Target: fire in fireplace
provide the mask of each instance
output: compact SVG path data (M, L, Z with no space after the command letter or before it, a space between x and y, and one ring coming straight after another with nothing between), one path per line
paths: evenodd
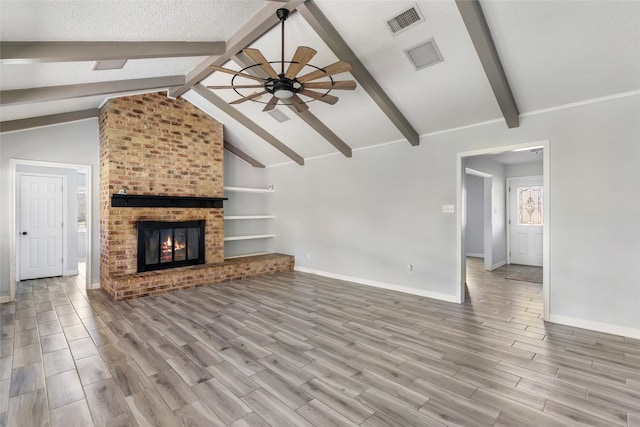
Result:
M168 222L158 221L137 221L137 227L138 245L137 256L138 272L172 268L205 263L204 232L205 220L199 221Z

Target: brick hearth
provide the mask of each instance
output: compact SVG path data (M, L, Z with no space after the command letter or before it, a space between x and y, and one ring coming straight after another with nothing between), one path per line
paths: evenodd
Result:
M273 272L293 269L293 257L282 255L224 260L224 232L223 209L201 209L111 207L110 195L124 189L128 194L202 197L223 197L223 126L184 100L167 98L164 94L157 93L111 99L101 108L100 121L100 187L101 287L116 300L121 300L210 284ZM205 264L155 272L137 273L137 253L136 222L140 220L184 221L205 219Z

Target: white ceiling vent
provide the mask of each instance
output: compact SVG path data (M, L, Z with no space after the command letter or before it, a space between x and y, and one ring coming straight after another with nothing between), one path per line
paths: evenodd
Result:
M126 63L127 59L121 60L112 60L96 61L94 65L93 70L97 71L100 70L109 70L122 69Z
M411 27L424 20L424 18L421 13L417 6L412 6L412 7L402 12L396 16L390 19L385 23L393 35L397 34Z
M443 61L443 58L433 38L416 46L405 50L407 56L416 70L419 70Z
M291 119L279 109L275 109L267 113L273 118L280 123L286 122L287 121Z

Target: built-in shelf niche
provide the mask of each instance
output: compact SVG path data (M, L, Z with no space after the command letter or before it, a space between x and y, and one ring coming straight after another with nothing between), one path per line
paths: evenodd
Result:
M266 188L227 186L224 189L225 193L229 193L230 200L225 207L233 214L223 216L230 234L225 237L225 259L229 259L274 253L268 249L267 243L260 243L260 241L265 241L276 236L270 230L272 225L271 221L267 221L275 218L275 215L258 213L260 214L253 213L258 209L251 203L245 203L248 201L256 200L258 205L260 204L260 199L253 199L250 194L263 194L274 193L274 189ZM245 193L245 196L237 195L236 198L243 198L244 203L240 203L245 207L242 209L237 203L234 207L234 200L233 193ZM240 210L253 210L252 213L245 213Z

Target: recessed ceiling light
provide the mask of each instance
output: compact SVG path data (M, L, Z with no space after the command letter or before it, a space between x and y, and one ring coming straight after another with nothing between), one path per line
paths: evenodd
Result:
M107 70L122 69L128 60L124 59L122 60L114 60L96 61L93 68L94 71L101 70Z
M417 71L419 70L443 61L443 58L433 38L416 46L415 46L404 51Z
M281 123L282 123L291 119L279 109L275 109L267 113L277 121Z

